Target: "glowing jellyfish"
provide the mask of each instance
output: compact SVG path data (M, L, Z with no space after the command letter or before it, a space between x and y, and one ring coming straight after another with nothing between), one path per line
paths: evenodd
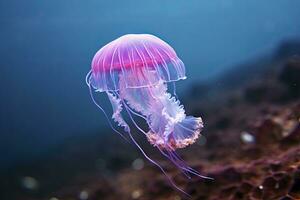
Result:
M134 126L147 137L148 141L154 146L165 156L169 159L188 177L192 174L201 177L206 178L190 167L176 154L175 149L182 148L194 143L199 136L200 132L203 127L203 123L200 117L187 116L183 107L176 98L175 87L175 81L186 79L184 63L180 60L172 47L160 39L152 35L146 34L127 34L109 43L103 47L97 52L92 61L91 71L87 74L86 81L89 87L92 98L95 104L102 110L109 122L109 119L103 108L96 101L93 95L94 91L106 93L112 105L113 111L112 117L119 126L123 127L126 133L122 133L114 128L110 122L111 127L124 138L129 137L132 141L149 161L158 166L169 179L172 185L183 192L169 177L161 166L147 155L131 134L129 125L122 116L122 110L127 113ZM147 123L149 127L149 131L144 131L137 123L134 119L133 115L143 118ZM174 96L167 92L167 83L173 83L174 89Z

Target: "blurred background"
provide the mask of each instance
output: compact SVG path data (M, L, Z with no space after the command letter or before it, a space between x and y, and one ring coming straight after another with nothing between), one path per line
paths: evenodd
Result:
M132 33L147 33L156 35L170 44L185 63L188 79L176 83L180 100L184 104L188 114L201 115L207 125L198 143L182 153L185 159L206 173L223 180L221 171L229 169L219 169L226 163L234 178L225 179L222 185L229 186L243 173L236 169L236 164L242 165L274 154L275 148L277 155L293 152L292 159L298 158L299 149L294 150L295 145L287 146L285 140L292 133L296 135L291 141L296 142L299 134L299 100L300 6L300 2L296 0L260 1L213 0L213 1L184 0L144 1L128 0L124 1L78 0L26 1L0 0L0 56L1 93L0 106L0 194L2 200L21 199L82 199L185 199L168 185L164 178L154 166L150 165L134 147L124 141L110 130L102 114L91 101L85 81L85 77L90 68L91 60L98 49L109 42L125 34ZM180 185L193 194L193 198L205 199L214 198L202 196L198 180L190 181L179 179ZM253 198L261 198L258 188L269 174L261 174L251 178L249 193L258 191ZM288 170L290 181L289 194L295 196L293 187L299 188L299 183L292 172ZM262 134L256 133L259 126L265 135L278 126L279 134L268 136L272 139L259 139ZM148 149L157 159L161 159L149 144L141 137ZM206 183L207 192L218 184L218 180L214 183ZM274 139L269 151L265 152L259 147L264 147ZM229 154L223 155L233 143L237 147ZM227 197L236 200L236 188ZM299 160L292 162L295 168L299 167ZM212 190L213 195L219 195L218 191ZM246 184L239 179L237 185ZM170 169L171 174L177 173L175 169ZM106 101L105 97L98 95L101 100ZM280 149L275 145L285 145ZM260 171L250 167L250 171ZM165 162L166 169L171 165ZM262 157L251 157L254 154ZM137 185L143 185L143 190ZM242 194L248 194L243 189ZM281 162L279 158L274 161Z

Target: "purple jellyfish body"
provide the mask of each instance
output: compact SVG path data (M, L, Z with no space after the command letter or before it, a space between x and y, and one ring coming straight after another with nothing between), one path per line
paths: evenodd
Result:
M112 105L113 109L112 117L117 124L125 129L125 134L118 131L110 124L115 131L124 137L128 136L149 161L156 165L166 174L163 168L156 162L147 155L131 134L129 125L122 116L122 111L126 112L136 128L144 134L152 145L158 148L160 152L174 163L188 178L190 173L200 177L206 178L190 167L176 154L175 149L182 148L194 143L199 136L200 132L203 127L203 123L200 117L187 116L183 107L178 100L167 91L167 84L175 81L186 79L184 63L180 60L172 47L160 39L152 35L146 34L127 34L109 43L103 47L97 52L92 61L92 69L88 74L86 79L93 101L104 113L107 118L108 118L104 110L96 101L93 95L93 91L106 93ZM144 131L135 120L133 116L137 116L143 118L147 123L149 127L149 131ZM172 184L181 191L174 183L167 175Z

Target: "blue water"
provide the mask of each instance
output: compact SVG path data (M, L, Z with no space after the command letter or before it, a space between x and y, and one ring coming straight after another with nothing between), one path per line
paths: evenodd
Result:
M259 1L210 0L202 1L197 0L181 1L168 0L138 1L129 0L125 1L76 0L28 1L7 0L0 2L0 44L1 104L0 151L5 153L0 160L2 165L21 159L25 160L44 151L49 147L72 135L87 134L107 124L91 102L84 81L85 75L88 71L93 54L104 44L124 34L131 33L151 33L165 40L175 49L186 65L189 79L179 83L179 92L183 95L183 89L188 87L192 82L210 78L241 62L266 54L271 51L285 39L300 37L300 27L299 23L300 15L300 1L296 0Z

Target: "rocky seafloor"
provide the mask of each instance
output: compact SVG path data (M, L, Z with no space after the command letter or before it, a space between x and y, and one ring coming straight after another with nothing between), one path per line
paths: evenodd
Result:
M203 135L196 144L178 152L193 168L215 180L207 180L195 177L188 179L184 176L166 160L162 159L157 152L150 148L146 148L161 164L178 185L185 191L191 195L191 199L206 200L245 199L249 200L262 199L268 200L275 199L287 200L292 199L300 199L300 71L300 57L294 56L277 63L272 69L253 78L242 86L219 88L204 98L198 96L196 91L201 91L202 86L195 86L191 95L184 103L189 114L203 117L205 124ZM124 142L119 142L120 138L107 136L94 143L84 140L80 141L81 146L72 145L67 145L67 150L63 150L48 159L27 165L20 170L1 188L6 188L6 199L12 192L15 199L32 200L38 199L61 200L88 200L125 200L129 199L152 200L172 200L189 199L173 188L159 169L149 163L131 146ZM14 181L26 174L27 180L27 186L18 186ZM28 183L35 183L35 187L28 187ZM19 188L14 191L11 185ZM106 146L106 151L101 147Z

